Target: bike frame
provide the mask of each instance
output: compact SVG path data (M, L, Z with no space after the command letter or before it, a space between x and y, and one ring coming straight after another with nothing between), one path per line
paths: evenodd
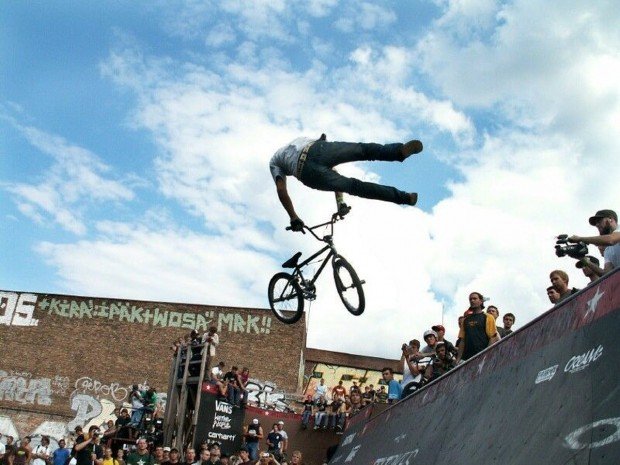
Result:
M328 244L301 263L296 265L294 269L293 275L299 275L302 280L303 284L309 284L314 285L314 284L331 258L338 254L333 242L333 234L334 224L338 219L335 214L330 221L310 227L305 228L319 241L327 243ZM305 279L302 273L302 269L315 259L329 250L328 254L322 259L322 263L309 281ZM320 237L313 231L316 229L327 225L330 225L330 234Z

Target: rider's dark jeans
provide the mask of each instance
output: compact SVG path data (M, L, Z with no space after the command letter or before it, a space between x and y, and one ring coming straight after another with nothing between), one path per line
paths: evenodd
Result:
M310 147L300 178L301 182L308 186L320 190L344 192L354 196L391 202L399 204L405 204L409 202L409 197L406 193L395 188L343 176L336 172L333 167L339 164L354 161L371 161L375 160L388 161L402 161L401 149L402 143L387 144L335 142L317 141Z

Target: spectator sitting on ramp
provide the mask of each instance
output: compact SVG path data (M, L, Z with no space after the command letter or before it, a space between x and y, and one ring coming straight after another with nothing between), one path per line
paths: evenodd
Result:
M343 176L334 171L335 166L346 162L379 160L384 161L403 161L411 155L423 151L423 144L416 139L405 143L379 144L371 143L327 142L324 133L318 141L307 138L297 138L278 150L270 160L270 171L275 182L279 200L290 217L291 227L294 231L302 231L304 224L297 214L287 190L286 176L294 176L307 186L319 190L335 192L338 205L338 212L342 216L350 210L343 201L341 193L346 193L360 197L385 201L398 204L415 205L418 197L417 193L407 193L394 188Z

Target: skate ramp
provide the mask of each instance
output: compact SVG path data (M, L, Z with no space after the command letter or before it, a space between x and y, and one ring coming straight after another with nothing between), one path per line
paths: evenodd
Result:
M620 329L620 272L616 271L571 298L457 368L448 375L425 387L411 397L381 412L366 412L352 419L330 464L371 464L375 465L490 464L620 464L620 348L617 340Z

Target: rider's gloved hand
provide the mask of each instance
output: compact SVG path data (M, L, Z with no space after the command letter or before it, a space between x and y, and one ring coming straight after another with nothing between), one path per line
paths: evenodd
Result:
M338 212L337 212L341 219L345 217L344 216L350 212L351 208L346 203L342 202L338 204Z
M296 219L292 219L290 223L291 229L293 231L303 231L304 223L300 218L294 218Z

